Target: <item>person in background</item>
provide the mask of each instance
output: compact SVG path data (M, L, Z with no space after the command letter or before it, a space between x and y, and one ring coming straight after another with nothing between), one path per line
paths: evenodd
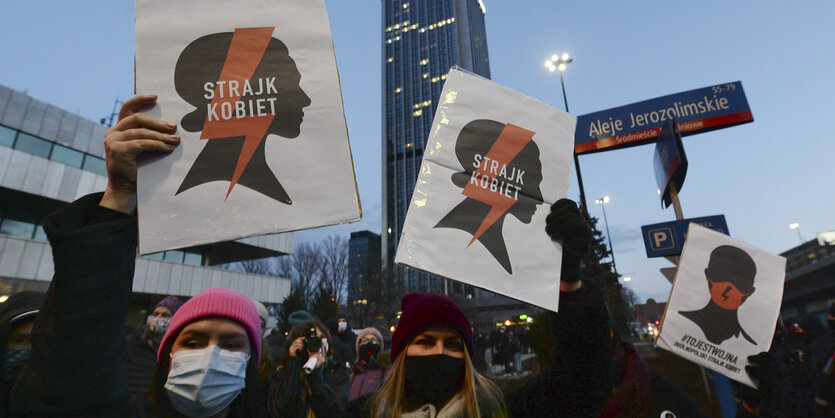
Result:
M130 395L134 402L138 402L150 393L157 364L156 355L159 349L160 343L170 323L172 317L183 304L181 300L175 296L167 296L156 304L145 325L128 336L126 340L126 352L125 363L127 370Z
M390 365L386 355L383 351L384 347L384 343L382 335L379 330L373 327L369 327L360 331L357 336L356 347L357 357L354 362L351 375L351 386L348 401L352 401L357 398L375 392L379 387L383 380L384 374Z
M640 356L634 346L623 339L618 331L613 327L611 332L613 343L613 385L610 396L602 411L599 415L600 418L629 417L705 417L693 400L676 385L664 376L652 370ZM665 410L674 415L664 415Z
M346 368L334 364L328 365L328 358L329 344L327 328L318 320L306 320L293 327L287 337L284 355L271 379L268 392L268 411L271 417L288 417L305 418L310 416L323 417L339 417L344 413L350 385L350 378Z
M815 398L816 403L822 416L835 416L835 342L829 348L822 370L820 381ZM831 303L829 309L827 319L827 324L833 341L835 341L835 303Z
M265 416L264 403L257 386L257 364L262 350L257 310L250 299L236 291L216 288L203 291L184 304L173 316L157 353L158 366L153 385L153 408L132 403L129 395L125 362L125 340L123 330L131 295L137 249L136 190L137 156L151 152L171 152L179 142L174 123L160 120L138 112L156 103L156 95L139 95L123 103L117 124L106 132L105 143L108 183L105 192L85 196L47 218L43 225L52 247L55 272L32 331L32 351L12 390L11 416L127 416L248 417Z
M357 356L356 346L357 336L352 330L345 314L339 314L337 317L337 323L336 336L350 351L348 359L351 365Z
M10 296L5 302L0 303L0 358L2 358L2 373L0 377L0 417L6 418L9 414L9 395L20 371L31 350L31 335L33 324L45 295L41 292L27 291L22 291Z
M508 336L509 346L508 344L509 351L512 357L512 368L507 372L516 374L521 375L523 371L521 356L521 345L516 335L515 331L511 330L508 332Z
M260 320L262 336L265 336L269 315L268 311L265 305L258 301L253 300L254 305L255 304L258 314Z
M510 350L510 344L507 332L507 327L503 325L499 329L498 335L496 339L496 343L494 347L494 352L492 361L493 365L500 366L501 373L505 374L509 373L509 365L512 361L512 356Z

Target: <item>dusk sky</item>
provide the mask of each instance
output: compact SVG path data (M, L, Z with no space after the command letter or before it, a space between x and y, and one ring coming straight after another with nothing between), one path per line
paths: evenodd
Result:
M724 214L732 237L776 254L834 229L835 130L827 122L835 112L834 60L833 55L835 2L721 1L683 2L577 2L484 0L492 80L563 110L558 73L549 73L543 64L553 53L568 52L575 58L564 73L570 113L581 115L648 99L727 82L741 81L755 122L683 138L690 165L680 197L685 218ZM115 99L125 100L133 95L134 59L133 1L58 1L32 0L4 3L0 21L0 83L95 121L110 114ZM328 0L328 5L364 219L358 223L296 233L296 243L363 229L381 232L381 114L382 22L380 0ZM671 265L666 259L647 259L639 227L676 219L672 208L662 210L652 167L654 146L646 145L579 157L591 216L601 217L599 227L604 230L601 207L593 201L607 194L611 199L606 208L619 273L633 277L629 285L642 300L650 297L666 301L671 287L658 270ZM576 200L579 194L573 169L569 197ZM787 228L793 221L800 224L798 231Z

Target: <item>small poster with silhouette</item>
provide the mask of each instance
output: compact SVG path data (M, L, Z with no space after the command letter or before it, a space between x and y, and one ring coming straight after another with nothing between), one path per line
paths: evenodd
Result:
M561 247L551 241L545 232L545 218L550 212L550 205L566 196L571 168L575 117L489 80L453 67L445 83L426 144L413 144L417 148L426 149L406 217L395 261L402 264L556 311L558 306Z
M755 386L745 371L749 356L769 350L779 314L782 300L786 261L784 257L772 254L691 222L669 300L656 342L657 346L749 386Z
M323 0L298 0L276 1L136 0L136 93L159 95L156 105L144 111L147 115L176 123L181 143L171 154L146 156L140 163L137 181L140 250L142 254L260 235L297 230L360 220L361 212L329 23Z

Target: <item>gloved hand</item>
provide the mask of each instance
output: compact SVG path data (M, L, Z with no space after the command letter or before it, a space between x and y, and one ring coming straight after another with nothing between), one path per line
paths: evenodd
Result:
M552 240L562 242L563 251L562 266L560 280L566 282L576 282L580 280L580 266L583 258L587 256L592 238L591 228L574 201L567 199L561 199L551 206L551 212L546 219L546 232Z
M763 352L748 357L749 365L745 367L745 371L757 387L756 390L747 386L740 385L739 396L741 400L748 404L749 407L758 410L767 410L773 408L773 403L780 404L777 401L777 391L780 385L777 368L773 356L768 352Z

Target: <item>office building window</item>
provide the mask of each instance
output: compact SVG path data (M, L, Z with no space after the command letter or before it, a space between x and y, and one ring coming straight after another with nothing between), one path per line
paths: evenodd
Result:
M107 176L105 159L89 154L40 138L16 130L5 126L0 126L0 146L10 147L27 153L45 158L76 168L91 172L103 176Z
M185 252L184 262L185 264L198 266L202 265L203 256L199 253L190 251Z
M35 232L37 217L35 214L17 207L6 207L1 220L0 218L0 234L8 235L21 238L31 239Z
M89 171L103 176L107 176L106 164L104 159L90 155L86 155L84 160L82 170Z
M181 263L183 262L184 253L182 251L176 250L171 250L169 251L165 251L163 258L163 260Z
M55 144L50 157L51 160L59 162L75 168L82 168L84 157L84 153L61 145Z
M2 126L0 126L0 145L8 147L13 147L15 137L17 133L15 130Z
M52 145L50 142L44 140L22 132L20 132L15 143L14 148L27 153L45 158L49 158Z

